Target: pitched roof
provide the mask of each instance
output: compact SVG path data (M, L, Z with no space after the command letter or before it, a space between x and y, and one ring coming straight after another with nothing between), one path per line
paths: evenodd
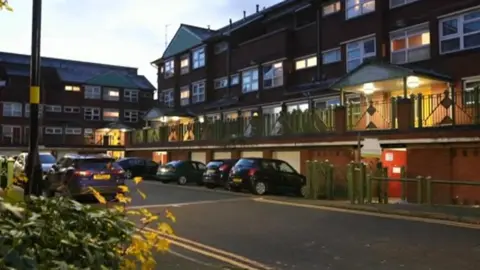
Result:
M116 82L112 85L103 84L106 86L129 88L137 88L148 91L152 91L156 88L142 75L138 75L138 69L136 68L112 65L62 59L42 57L41 62L42 67L55 69L58 75L62 81L74 83L87 83L87 81L104 76L109 76L110 80L104 81L113 83L112 78L112 74L116 74ZM0 52L0 62L8 75L25 76L29 76L30 55L26 55L4 52Z

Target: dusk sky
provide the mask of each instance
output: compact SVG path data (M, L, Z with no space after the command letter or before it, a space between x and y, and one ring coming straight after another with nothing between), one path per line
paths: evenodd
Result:
M271 6L281 0L177 0L173 1L161 0L88 0L77 1L73 0L43 0L42 56L111 64L130 66L140 68L139 73L145 75L156 86L156 70L150 65L151 61L161 57L165 48L165 25L169 24L168 31L168 39L172 38L181 23L196 25L202 27L210 25L213 30L228 24L229 18L236 20L241 18L245 9L249 15L254 12L257 4L261 6ZM2 11L0 15L1 34L0 51L30 54L31 22L31 0L10 0L9 4L15 9L14 13Z

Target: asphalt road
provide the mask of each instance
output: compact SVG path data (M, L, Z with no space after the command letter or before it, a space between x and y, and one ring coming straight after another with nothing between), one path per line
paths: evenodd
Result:
M275 269L294 270L352 269L385 270L405 269L412 270L423 270L480 269L480 231L476 230L412 221L391 219L265 203L254 201L248 196L239 196L233 193L212 192L202 188L185 188L170 184L144 182L138 186L147 196L147 200L142 200L136 195L134 199L134 205L158 205L150 210L161 212L167 206L178 219L173 229L177 235L269 265Z

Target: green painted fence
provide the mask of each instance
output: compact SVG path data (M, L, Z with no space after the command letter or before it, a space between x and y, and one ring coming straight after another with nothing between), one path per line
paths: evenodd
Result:
M326 199L333 200L335 192L334 177L334 166L328 161L307 161L306 165L307 167L307 187L306 192L304 196L309 199Z

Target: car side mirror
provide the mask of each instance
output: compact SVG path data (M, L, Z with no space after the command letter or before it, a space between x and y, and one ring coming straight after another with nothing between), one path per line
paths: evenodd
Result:
M57 164L54 164L54 166L53 164L51 168L55 171L58 171L59 168Z

